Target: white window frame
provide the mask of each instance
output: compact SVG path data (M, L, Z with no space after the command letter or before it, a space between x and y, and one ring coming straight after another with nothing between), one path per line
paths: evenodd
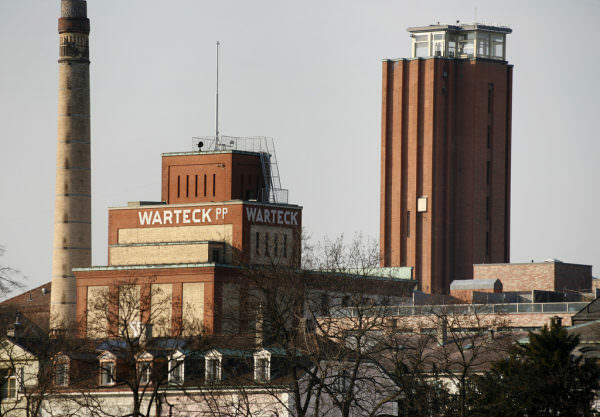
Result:
M271 355L267 350L262 350L254 354L254 380L257 382L266 382L270 381L271 377ZM266 368L259 367L259 363L262 361L266 361Z
M69 371L70 373L70 362L68 358L67 359L63 358L59 358L54 365L54 381L56 386L61 387L68 387L70 382ZM61 378L61 374L63 379L62 381L58 378ZM58 369L63 368L62 371Z
M116 374L116 359L105 359L100 361L100 386L114 386L116 382L115 380ZM107 382L104 382L104 375L107 375ZM110 371L108 366L108 365L110 365Z
M205 359L205 382L217 382L221 381L222 375L222 356L217 350L212 350L206 354ZM215 374L209 377L209 365L210 361L216 361L216 365Z
M185 380L185 357L184 353L178 350L169 358L168 367L168 377L169 383L176 384L183 384ZM179 378L177 379L174 378L175 372L179 373Z
M424 58L422 57L418 57L417 54L417 43L425 43L425 41L421 41L417 42L417 40L416 40L418 36L425 36L427 37L427 41L428 49L427 57L431 56L431 40L432 38L431 33L414 33L412 39L412 57L415 58Z

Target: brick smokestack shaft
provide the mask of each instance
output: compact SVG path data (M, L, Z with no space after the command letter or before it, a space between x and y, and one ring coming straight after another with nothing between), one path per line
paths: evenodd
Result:
M91 265L91 185L90 156L90 120L89 49L88 38L90 26L87 16L87 5L85 0L61 0L61 16L58 21L58 27L60 42L59 57L58 124L54 235L50 321L50 328L55 330L66 329L74 323L76 312L76 283L72 268L77 267L87 267Z

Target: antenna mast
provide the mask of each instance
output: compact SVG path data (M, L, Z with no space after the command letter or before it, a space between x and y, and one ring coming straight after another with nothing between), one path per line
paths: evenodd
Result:
M216 43L216 123L215 148L217 148L219 144L219 87L219 61L220 47L220 43L218 40Z

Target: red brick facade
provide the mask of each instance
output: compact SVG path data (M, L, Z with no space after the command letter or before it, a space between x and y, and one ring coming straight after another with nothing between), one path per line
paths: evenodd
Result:
M383 266L413 266L422 291L429 293L447 293L451 280L472 278L473 263L508 262L509 257L512 66L501 60L428 58L416 59L385 60L383 64L381 205L381 249ZM418 207L420 197L425 204Z
M551 291L562 291L566 290L581 291L590 291L592 287L592 266L565 263L561 262L540 262L542 263L487 264L478 264L473 266L473 279L498 279L503 283L503 292L540 290Z

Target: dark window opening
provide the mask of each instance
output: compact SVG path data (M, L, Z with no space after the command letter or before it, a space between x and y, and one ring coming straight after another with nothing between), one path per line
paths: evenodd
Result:
M284 258L287 257L287 234L284 234L283 237L283 256Z
M274 255L277 256L279 251L278 250L278 234L276 233L275 232L274 237Z
M493 110L493 99L494 85L490 83L488 86L488 113L491 114Z
M189 175L186 175L186 197L189 197Z
M216 194L216 174L213 174L213 196L217 195Z
M195 175L195 197L198 197L198 175Z
M255 247L256 251L256 255L260 255L260 233L258 232L255 233L256 243Z
M265 254L266 256L270 256L269 247L269 233L265 233Z
M213 249L212 252L213 262L218 263L221 261L220 252L221 251L217 249Z
M206 198L207 194L207 176L208 175L204 174L204 195Z
M179 199L180 195L180 176L178 176L177 179L177 196Z

